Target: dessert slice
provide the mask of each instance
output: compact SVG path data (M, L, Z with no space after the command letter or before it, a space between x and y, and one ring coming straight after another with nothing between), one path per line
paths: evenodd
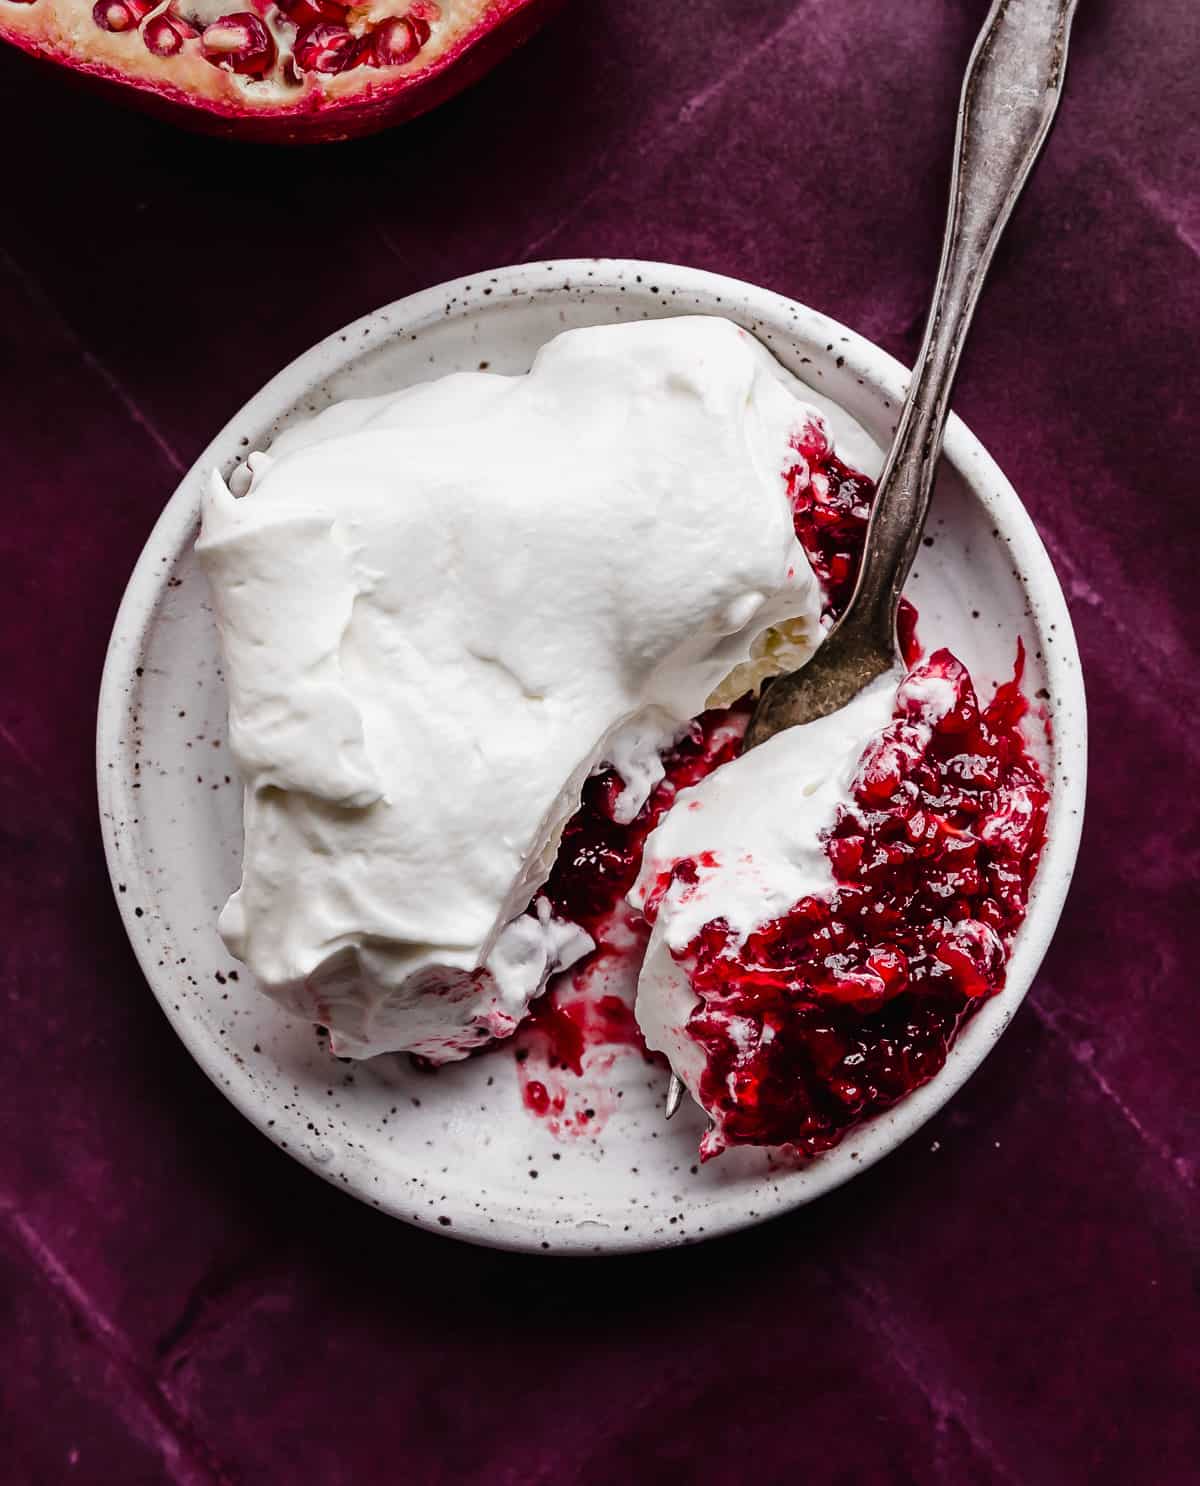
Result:
M1044 835L1049 792L1019 726L1025 709L1017 674L981 709L966 669L944 649L900 677L882 678L839 713L781 733L681 792L646 842L641 872L629 898L653 926L638 986L637 1016L650 1047L662 1051L713 1122L700 1147L706 1158L733 1144L787 1145L809 1155L834 1144L848 1128L897 1100L940 1070L959 1024L980 1000L1002 989L1009 941L1022 922Z
M385 398L339 404L250 459L230 490L214 475L197 548L209 575L226 664L232 749L246 788L242 884L221 913L219 931L269 994L330 1030L334 1051L355 1057L404 1048L443 1062L513 1030L550 975L590 949L590 935L540 893L589 774L604 760L620 779L612 818L632 822L663 775L662 756L733 668L752 659L761 670L801 661L818 640L825 597L793 521L805 439L822 438L820 417L796 398L780 368L753 338L723 319L691 317L566 332L544 347L528 375L459 374ZM780 621L790 621L782 641L759 638Z

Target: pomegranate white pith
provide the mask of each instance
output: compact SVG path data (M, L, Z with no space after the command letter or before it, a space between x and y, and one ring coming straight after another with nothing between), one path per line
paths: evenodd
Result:
M100 83L117 84L135 102L201 128L260 137L331 139L366 132L423 111L472 81L533 30L554 0L372 0L349 6L338 0L0 0L0 38Z

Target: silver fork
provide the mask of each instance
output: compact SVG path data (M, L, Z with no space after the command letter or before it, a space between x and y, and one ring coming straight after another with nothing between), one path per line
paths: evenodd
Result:
M865 686L897 665L896 615L901 593L919 544L942 446L951 389L982 286L1003 230L1047 136L1061 97L1071 24L1078 0L994 0L969 60L960 97L953 175L941 259L923 342L873 505L860 573L849 605L806 667L774 680L761 694L746 735L746 748L755 747L785 728L812 721L846 706ZM669 1120L680 1106L686 1086L672 1073L664 1113Z

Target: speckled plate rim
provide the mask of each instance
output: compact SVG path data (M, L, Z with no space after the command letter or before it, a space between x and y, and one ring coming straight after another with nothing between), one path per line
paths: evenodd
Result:
M148 633L169 580L173 562L198 529L197 473L229 466L244 454L244 429L266 427L293 407L320 365L323 381L337 375L377 343L370 336L429 323L458 305L463 315L481 295L555 297L589 280L595 288L661 286L665 308L675 308L666 294L690 297L710 313L725 314L768 341L784 335L808 343L815 365L836 366L899 406L910 373L888 353L833 319L777 294L726 276L657 262L622 259L540 261L478 273L416 293L363 317L320 341L282 370L243 406L205 449L165 507L134 568L115 621L102 675L97 722L97 773L102 836L117 906L141 969L177 1034L210 1080L262 1133L327 1181L332 1175L305 1154L302 1115L282 1109L248 1079L238 1080L216 1057L198 1021L174 1004L171 967L161 968L132 904L154 900L154 883L136 848L137 834L118 832L113 823L137 816L128 717ZM1000 1037L1026 994L1057 925L1077 857L1085 803L1087 746L1086 707L1079 655L1065 598L1046 549L1014 489L981 443L955 415L950 418L943 455L993 520L1009 550L1042 651L1054 707L1051 805L1046 845L1025 923L1014 944L1005 991L984 1005L959 1036L940 1075L806 1168L806 1181L757 1206L741 1191L714 1200L706 1212L702 1240L747 1227L807 1204L871 1166L914 1134L970 1077ZM464 1207L447 1236L492 1247L539 1253L544 1234L528 1213L489 1213L490 1223ZM628 1252L674 1246L670 1238L631 1231L572 1243L558 1229L553 1253ZM404 1221L410 1221L403 1202L334 1183ZM118 882L136 882L141 894L116 892Z

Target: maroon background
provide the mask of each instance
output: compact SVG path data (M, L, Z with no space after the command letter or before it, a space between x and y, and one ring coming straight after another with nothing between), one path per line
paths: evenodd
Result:
M5 212L0 251L0 417L5 425L0 756L6 931L0 943L6 1018L0 1078L0 1479L6 1482L582 1483L1177 1482L1196 1478L1196 1312L1188 1260L1196 1229L1197 574L1195 340L1199 328L1196 112L1200 17L1193 0L1083 0L1061 122L999 256L955 404L1004 464L1047 539L1073 607L1093 712L1091 798L1080 868L1054 949L1010 1032L968 1088L910 1144L831 1198L763 1229L693 1250L589 1264L491 1254L403 1228L324 1186L257 1137L190 1062L142 982L111 902L98 836L90 749L104 643L126 578L162 503L216 428L284 362L345 321L435 281L526 258L591 254L652 256L732 273L810 302L911 360L936 259L959 77L986 0L583 0L473 93L412 127L359 144L288 154L195 139L57 87L14 53L0 57Z

